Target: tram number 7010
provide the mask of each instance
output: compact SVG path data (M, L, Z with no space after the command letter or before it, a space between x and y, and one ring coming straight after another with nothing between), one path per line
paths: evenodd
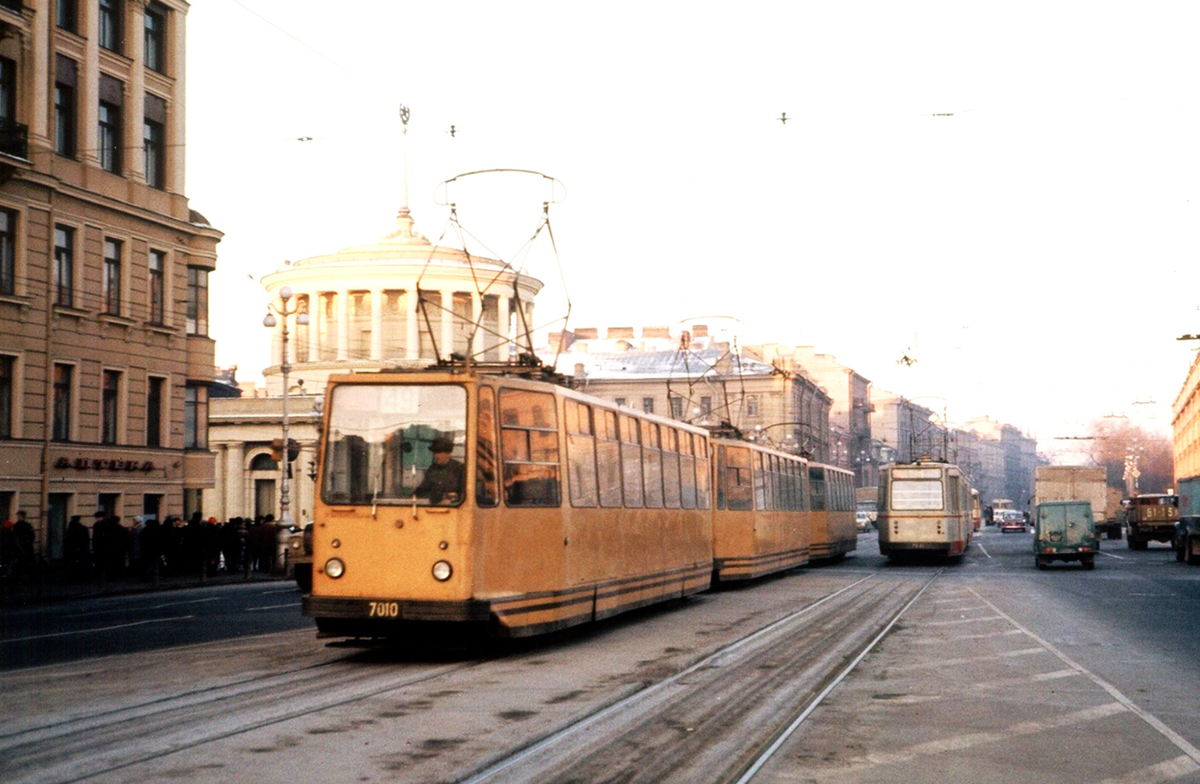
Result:
M388 618L398 618L400 611L399 602L381 602L371 601L369 604L369 617Z

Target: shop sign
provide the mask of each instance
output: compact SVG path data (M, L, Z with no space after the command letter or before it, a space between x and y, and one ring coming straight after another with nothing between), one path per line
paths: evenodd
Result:
M156 467L153 461L148 460L142 461L134 460L96 458L76 458L72 460L66 457L59 457L54 464L55 469L71 469L83 471L136 472L149 472Z

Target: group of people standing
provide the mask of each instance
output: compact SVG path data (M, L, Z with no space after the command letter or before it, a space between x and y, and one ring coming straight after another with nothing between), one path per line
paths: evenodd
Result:
M124 524L119 516L97 511L88 527L79 515L72 516L67 523L63 540L63 567L66 578L76 581L134 578L150 580L175 575L215 575L221 572L270 571L275 563L277 528L272 514L253 519L236 517L224 523L212 518L205 520L198 511L186 521L180 516L168 516L161 522L150 516L136 516L131 526ZM33 574L41 561L36 554L34 531L22 512L17 512L17 520L5 522L0 530L0 567L4 575Z

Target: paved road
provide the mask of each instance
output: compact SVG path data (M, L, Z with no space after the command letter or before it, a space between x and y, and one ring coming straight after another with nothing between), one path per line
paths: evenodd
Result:
M874 534L860 537L860 551L840 564L804 570L638 613L496 655L447 657L326 647L298 614L298 596L289 584L226 587L4 611L0 690L17 709L0 718L0 779L18 782L236 779L251 770L259 782L360 781L497 781L554 780L572 771L578 781L598 781L619 768L622 781L725 781L778 736L778 750L755 771L753 782L1200 782L1200 655L1200 568L1178 564L1166 548L1130 552L1122 542L1106 542L1095 571L1068 564L1036 571L1029 536L985 531L960 564L893 565L878 555ZM539 742L549 743L550 757L508 756ZM882 632L890 605L907 607L893 626ZM785 738L779 732L796 717L803 718Z
M13 607L0 610L0 670L72 661L81 659L223 640L251 635L314 627L311 620L300 617L300 593L292 581L279 581L94 598Z

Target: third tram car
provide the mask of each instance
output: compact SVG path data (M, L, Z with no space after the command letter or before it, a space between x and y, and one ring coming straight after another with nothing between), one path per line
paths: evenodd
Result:
M883 467L880 478L878 530L880 551L883 555L894 558L906 554L925 554L952 557L961 556L970 545L974 527L971 518L972 503L969 484L956 465L930 460L922 460L915 463L902 463Z

